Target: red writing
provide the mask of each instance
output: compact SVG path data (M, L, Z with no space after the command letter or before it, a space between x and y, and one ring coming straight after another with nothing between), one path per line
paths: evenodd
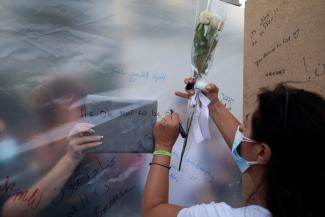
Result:
M20 190L16 185L15 183L11 181L9 176L7 176L4 184L2 185L0 185L0 194L3 193L7 193L13 196L13 200L16 201L21 201L26 202L28 207L32 209L36 209L38 208L42 197L38 188L37 188L33 191L30 193L28 190L24 191Z

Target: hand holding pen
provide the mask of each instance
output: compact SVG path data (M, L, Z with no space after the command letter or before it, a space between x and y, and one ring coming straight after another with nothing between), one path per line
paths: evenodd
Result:
M186 138L187 136L187 135L180 122L179 125L179 133L181 134L182 138ZM170 108L170 112L172 115L174 111L171 109Z

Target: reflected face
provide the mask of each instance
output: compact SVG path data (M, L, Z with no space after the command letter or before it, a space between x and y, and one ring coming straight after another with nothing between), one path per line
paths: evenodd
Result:
M70 104L66 104L56 105L56 115L58 123L59 124L63 124L78 121L80 118L80 107L74 105L76 104L72 103L68 103Z

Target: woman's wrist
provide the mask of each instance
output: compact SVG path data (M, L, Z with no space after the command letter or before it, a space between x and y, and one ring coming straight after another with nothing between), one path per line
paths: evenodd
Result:
M155 151L163 151L172 152L172 147L170 147L162 145L156 144L155 147Z
M63 157L63 159L61 159L65 162L64 163L67 167L68 168L74 169L80 162L83 159L78 159L73 157L70 153L66 153Z
M158 163L164 165L168 167L170 166L171 158L171 157L164 155L154 155L152 159L153 164L154 163Z
M214 99L216 100L212 100L209 104L208 107L210 112L211 111L216 110L224 108L224 106L219 99Z
M164 165L168 167L169 166L170 166L171 157L172 147L156 144L155 147L155 152L153 153L153 157L152 162L159 163Z

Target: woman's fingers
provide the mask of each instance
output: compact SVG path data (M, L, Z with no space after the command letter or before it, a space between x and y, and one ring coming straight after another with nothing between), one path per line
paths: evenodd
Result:
M102 144L102 142L91 142L93 143L88 143L80 145L77 147L76 146L76 150L80 151L81 152L84 150L91 148L96 147Z
M179 114L175 112L171 114L171 119L174 124L176 123L176 125L179 125L180 119L179 121L180 117Z
M80 145L86 143L97 142L101 142L101 141L103 137L104 136L84 136L82 137L77 137L71 141L72 145Z
M185 84L193 84L194 83L194 79L191 77L187 78L185 78L184 81Z
M209 92L217 92L218 91L218 87L214 84L211 83L206 86L206 90Z
M183 98L188 98L194 94L192 94L184 92L177 91L176 90L175 95Z
M83 131L79 133L78 132L78 136L81 136L79 137L84 136L90 136L94 134L95 134L95 130L91 129Z
M161 148L168 148L168 149L172 148L179 134L179 115L175 112L170 115L165 116L162 121L156 123L153 132L155 138L155 142L156 148L160 149Z
M185 92L177 91L176 90L175 95L183 98L188 98L195 94L195 90L193 89L189 89L191 90L185 90ZM191 77L187 78L185 78L184 81L185 84L191 84L195 83L193 78Z
M96 132L92 129L94 125L87 123L78 123L72 128L68 134L68 145L69 143L68 154L75 160L80 160L84 157L83 150L95 147L101 145L102 143L103 136L96 135L92 135Z
M218 87L214 84L211 83L207 85L204 90L201 91L205 94L215 93L218 93Z
M72 137L77 136L81 133L87 132L90 133L90 134L96 132L91 128L95 127L94 125L87 123L79 123L77 124L72 128L68 134L68 137Z
M74 157L73 158L73 159L80 160L82 159L84 155L83 152L85 150L96 147L102 144L101 140L100 142L96 141L97 142L92 142L80 145L71 145L69 149L70 156Z

